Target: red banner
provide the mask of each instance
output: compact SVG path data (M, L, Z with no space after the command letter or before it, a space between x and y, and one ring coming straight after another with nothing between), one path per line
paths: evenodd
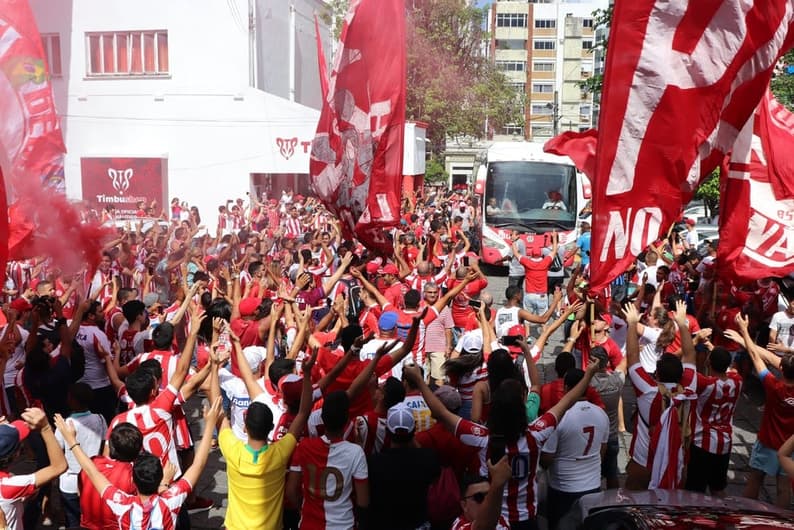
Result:
M82 188L83 199L98 212L110 206L115 210L117 219L134 219L140 202L150 205L152 201L157 201L156 213L159 213L168 200L167 175L167 158L117 158L81 158Z
M608 53L598 139L596 177L594 183L591 284L594 289L602 287L627 268L630 262L674 222L704 176L717 166L762 97L780 53L790 48L792 38L788 30L793 18L790 0L770 0L752 3L741 0L634 0L615 3L608 47L619 52Z
M553 154L564 156L568 156L574 163L578 170L585 174L592 182L596 171L596 160L597 132L594 128L582 132L568 131L561 134L547 141L544 146L544 151Z
M378 252L392 253L391 243L384 236L383 229L398 225L400 218L403 142L405 115L405 15L404 0L352 0L342 30L340 46L336 55L311 154L310 171L313 190L330 211L339 216L347 238L353 234L366 246Z
M4 0L0 6L0 107L3 126L0 130L0 142L6 165L6 176L19 188L32 178L46 187L64 192L63 167L63 155L65 151L59 120L55 108L50 80L41 38L27 0Z
M722 274L737 280L755 280L772 276L779 277L794 272L794 241L789 241L789 234L794 233L794 199L776 199L775 181L790 186L794 181L794 130L787 125L794 122L794 114L783 108L769 92L760 105L753 119L749 120L736 139L721 192L719 259ZM768 119L772 111L776 118ZM786 173L780 173L785 168L789 168Z

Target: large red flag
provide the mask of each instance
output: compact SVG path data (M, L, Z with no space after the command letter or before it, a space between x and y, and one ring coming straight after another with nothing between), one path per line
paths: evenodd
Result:
M346 236L355 234L364 245L379 252L391 253L391 243L384 237L383 228L396 226L400 220L403 144L403 133L405 118L405 17L403 0L352 0L344 23L339 46L330 76L328 95L325 99L311 153L310 172L314 191L329 210L339 216Z
M318 19L315 14L315 25L316 43L317 51L320 82L322 97L323 101L326 101L329 88L328 83L327 65L321 37Z
M794 233L794 198L776 199L774 182L777 178L783 185L791 186L794 182L794 131L788 124L794 122L794 114L782 107L769 92L760 105L754 117L749 120L738 136L733 148L721 191L719 258L721 274L739 280L754 280L771 276L783 276L794 272L794 240L789 240L789 234ZM772 168L788 168L786 173L777 173ZM771 108L775 111L776 119L768 119ZM777 147L769 151L769 145Z
M591 284L594 289L605 286L676 219L703 177L718 165L762 97L779 55L791 46L792 3L788 0L766 0L760 3L743 0L626 0L616 2L612 21L599 126L596 179L594 183Z
M594 128L582 132L568 131L562 133L546 142L544 146L544 151L550 153L563 156L568 156L574 163L574 165L592 181L594 177L596 169L596 158L597 132Z

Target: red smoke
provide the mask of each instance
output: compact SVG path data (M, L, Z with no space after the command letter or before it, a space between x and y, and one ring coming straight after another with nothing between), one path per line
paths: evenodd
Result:
M8 247L10 260L19 260L42 256L52 259L52 267L60 269L64 275L70 275L86 269L90 275L96 268L100 260L103 246L113 236L114 231L95 222L82 223L80 208L57 191L44 188L37 179L26 179L23 183L15 181L12 186L14 202L9 209L9 234Z

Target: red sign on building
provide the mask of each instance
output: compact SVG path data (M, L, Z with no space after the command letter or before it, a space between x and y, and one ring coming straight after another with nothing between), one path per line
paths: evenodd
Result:
M167 158L141 158L94 157L81 159L82 189L83 199L99 212L109 205L114 207L117 219L126 219L135 218L139 203L143 202L147 205L156 200L157 204L155 211L157 215L168 202L167 167Z

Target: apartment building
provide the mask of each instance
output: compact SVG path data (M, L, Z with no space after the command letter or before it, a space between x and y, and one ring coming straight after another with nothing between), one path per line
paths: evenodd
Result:
M557 133L570 130L577 131L593 127L593 95L581 88L580 82L594 74L594 55L592 51L595 41L593 11L608 6L608 0L573 1L539 0L497 0L491 7L491 56L496 64L505 74L524 102L524 123L509 124L494 132L494 139L521 138L536 141L545 141Z

